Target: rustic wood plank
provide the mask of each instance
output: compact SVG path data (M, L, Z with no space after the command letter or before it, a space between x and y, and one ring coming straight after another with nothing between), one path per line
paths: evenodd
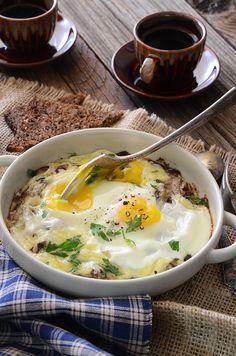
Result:
M189 4L199 12L208 22L210 24L225 38L228 42L236 48L236 0L186 0Z
M82 91L92 95L92 97L105 102L113 103L117 109L128 107L132 109L135 107L123 90L115 81L99 60L89 48L80 36L77 38L76 44L70 52L53 64L31 69L24 70L20 69L12 69L1 67L1 71L10 76L14 76L29 80L36 80L43 84L74 92Z
M117 1L113 0L91 0L88 7L87 0L82 0L79 4L75 1L64 0L60 5L64 12L74 19L80 34L82 34L86 41L79 37L74 48L62 59L50 65L30 70L10 70L2 67L1 70L7 74L32 80L37 80L42 83L75 92L79 90L86 91L95 98L115 104L117 108L126 108L133 109L134 105L146 107L151 112L156 112L170 124L177 127L185 122L207 106L229 87L229 78L233 80L232 71L232 50L225 47L225 51L230 51L230 60L226 59L224 63L224 72L214 89L210 89L198 98L175 103L166 103L150 100L144 100L128 92L129 98L112 78L107 69L110 69L110 62L113 52L122 44L132 38L132 29L135 22L140 18L149 13L160 10L164 10L168 8L170 0L164 5L155 0L138 1L130 0ZM201 138L208 144L217 144L227 149L231 149L235 141L235 111L231 110L215 120L213 124L209 124L192 135L197 138ZM178 11L184 6L188 6L187 11L193 11L184 1L174 0L174 5ZM222 45L220 35L218 41Z
M91 0L89 3L85 0L81 0L78 4L69 0L65 0L61 6L65 12L69 14L78 25L79 32L98 57L99 57L107 68L110 69L110 63L113 53L124 43L132 38L132 30L134 25L137 20L146 15L158 11L171 10L184 11L194 15L200 17L184 0L170 0L163 2L156 0L150 0L146 1L138 0L125 0L121 1L111 0ZM215 50L221 59L222 67L222 71L219 79L216 84L198 97L184 101L175 103L155 102L151 100L142 100L129 94L133 101L137 104L143 103L148 110L156 112L162 116L170 124L177 127L185 122L205 108L236 82L236 65L235 61L236 51L210 26L206 24L208 32L208 46ZM193 136L203 138L209 145L215 143L231 150L235 142L235 137L234 133L236 112L234 107L223 114L214 119L214 123L208 124L203 128L199 129ZM223 124L227 121L227 125Z
M59 74L55 72L55 71L51 65L45 65L41 67L37 67L33 69L18 69L8 68L1 65L0 67L0 71L5 74L9 76L13 76L19 78L21 78L27 80L39 81L41 83L46 85L50 85L58 87L61 87L61 89L68 90L68 88L66 84L61 78Z

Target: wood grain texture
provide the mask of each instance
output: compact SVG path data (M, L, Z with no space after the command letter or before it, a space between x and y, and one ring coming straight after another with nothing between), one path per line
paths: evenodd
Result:
M158 0L89 0L61 0L59 4L62 11L73 19L80 35L74 47L65 57L50 65L30 70L11 70L1 67L1 71L7 74L32 80L37 80L42 83L75 92L79 90L86 91L97 99L115 104L116 108L132 109L136 106L145 107L148 111L157 113L171 125L177 128L209 105L236 82L236 51L212 28L207 23L208 35L208 45L217 52L221 60L222 66L222 72L217 82L204 93L198 97L178 102L163 102L155 100L142 99L129 92L125 92L112 77L110 64L113 53L123 44L132 38L132 30L136 21L148 14L158 11L171 10L184 11L196 15L195 10L183 0L166 0L165 2ZM228 150L232 149L235 143L236 108L235 107L217 116L212 122L192 134L195 138L201 138L208 145L216 144Z
M63 9L77 22L80 33L86 42L110 71L110 64L113 53L123 44L133 38L132 31L135 22L144 16L157 11L164 11L168 10L183 11L194 15L200 17L192 7L182 0L169 0L164 2L156 0L108 0L90 0L89 4L86 0L81 0L78 2L68 0L64 0L63 4ZM208 38L207 42L208 46L215 50L221 60L222 70L220 77L215 85L208 89L206 92L195 98L186 100L181 102L171 103L149 100L145 100L135 97L129 93L132 100L138 105L143 105L150 111L154 111L162 117L170 124L177 127L184 123L205 108L224 92L236 83L236 64L235 60L236 52L212 27L205 23L208 31ZM235 107L218 116L213 122L198 130L193 136L200 137L209 144L217 144L223 146L227 149L232 149L235 143L236 108Z
M134 108L134 105L125 94L123 90L113 79L110 73L107 71L99 60L80 37L78 36L76 44L69 53L55 63L48 65L28 70L14 69L8 69L1 67L2 72L6 74L30 80L36 80L49 86L54 86L58 88L73 92L82 91L92 95L96 99L106 102L115 103L116 108L120 109L126 107Z
M188 0L186 1L200 13L208 22L210 24L225 38L228 42L236 48L236 0Z

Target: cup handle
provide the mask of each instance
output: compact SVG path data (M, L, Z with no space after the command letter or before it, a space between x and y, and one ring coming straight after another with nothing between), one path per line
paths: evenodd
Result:
M7 167L11 165L11 163L13 163L16 159L19 156L9 155L4 155L0 156L0 166Z
M144 83L149 84L152 82L154 76L157 60L158 62L158 57L152 56L146 57L141 67L139 72L142 80L143 80Z
M236 257L236 242L230 246L224 248L216 249L211 249L207 257L207 262L210 263L220 263L231 259ZM230 213L225 211L224 214L224 224L233 227L236 231L236 215L234 215Z

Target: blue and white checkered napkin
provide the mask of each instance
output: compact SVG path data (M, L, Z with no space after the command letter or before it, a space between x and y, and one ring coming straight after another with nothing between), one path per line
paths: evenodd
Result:
M78 355L91 356L131 354L136 355L143 355L148 353L152 327L152 313L151 298L147 296L141 296L88 299L72 299L60 296L46 289L18 267L0 245L0 355Z

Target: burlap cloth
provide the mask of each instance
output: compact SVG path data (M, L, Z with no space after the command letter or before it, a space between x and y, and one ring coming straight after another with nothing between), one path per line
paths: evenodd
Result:
M153 302L153 336L150 355L198 355L236 355L236 298L223 283L222 265L207 265L196 275L190 280L181 286L156 298ZM5 149L12 136L11 131L6 124L2 115L5 110L22 102L26 103L33 95L37 94L54 99L67 94L54 88L45 87L35 82L29 82L0 76L0 154L6 154ZM166 135L173 129L169 127L159 118L155 115L149 115L143 108L132 111L126 111L124 117L116 126L121 127L126 127L149 132L162 136ZM186 136L177 141L181 146L194 153L204 151L204 142L193 140L190 136ZM113 106L92 100L88 95L83 105L95 109L114 110ZM232 156L230 171L231 183L236 187L235 177L236 167L236 156ZM226 159L228 153L215 146L210 148ZM230 238L234 239L233 232Z

